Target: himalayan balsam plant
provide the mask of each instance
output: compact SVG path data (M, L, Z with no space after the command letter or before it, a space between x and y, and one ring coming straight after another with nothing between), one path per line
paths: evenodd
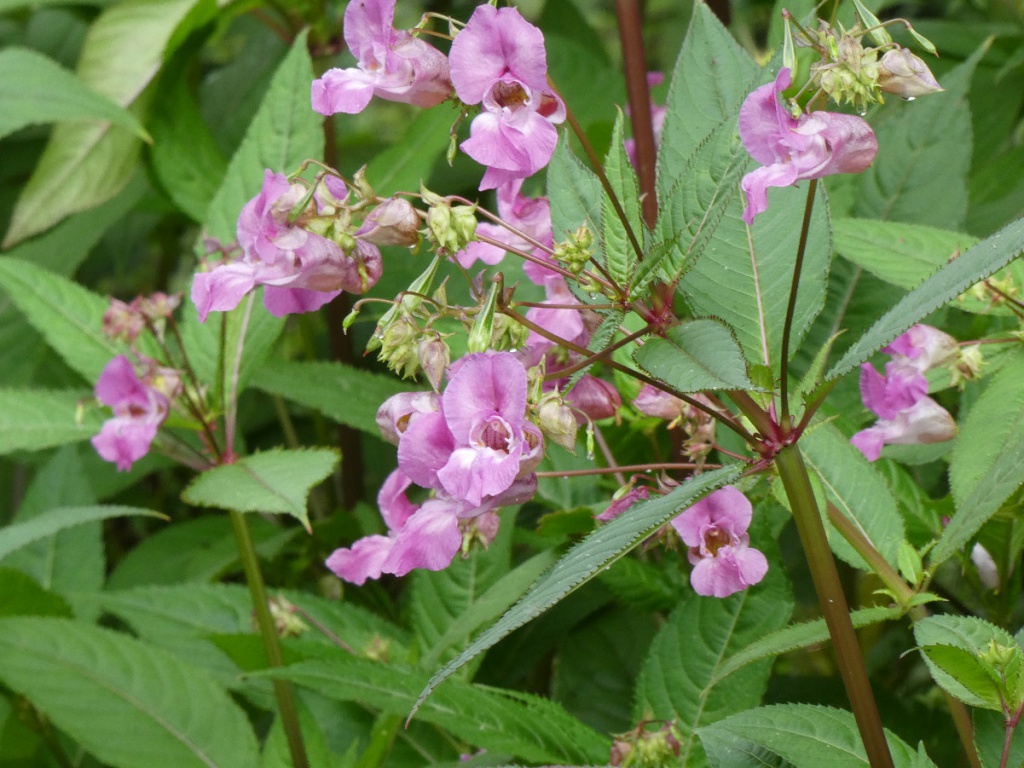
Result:
M353 0L345 4L119 0L94 7L8 2L3 146L10 151L0 283L3 294L3 484L12 512L0 530L0 766L204 766L211 768L470 766L1005 768L1024 765L1024 618L1020 484L1024 483L1023 267L1024 16L1012 4L933 10L934 18L882 20L859 1L785 7L650 3L647 26L635 0L618 0L613 20L588 3L462 4Z

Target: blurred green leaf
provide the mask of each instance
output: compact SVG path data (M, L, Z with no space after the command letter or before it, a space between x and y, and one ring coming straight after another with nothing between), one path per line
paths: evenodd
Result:
M685 393L726 389L750 390L755 388L747 377L747 365L741 350L729 328L717 321L708 319L684 322L668 331L664 338L652 338L634 352L634 358L640 368L679 391Z
M98 409L84 409L81 421L77 418L79 406L92 396L88 390L57 391L0 389L0 455L24 450L33 451L85 440L97 434L102 424L103 419Z
M604 170L617 201L621 207L633 236L641 249L644 245L644 225L641 217L639 185L625 148L624 127L624 113L618 111L610 147L606 157ZM608 193L603 191L602 198L602 216L604 227L604 246L605 268L619 286L626 287L638 258L627 232L626 226L620 218Z
M93 506L57 508L35 516L23 522L14 523L0 529L0 558L5 556L34 542L51 536L58 531L88 522L116 517L133 516L143 516L165 518L161 513L135 507L97 505Z

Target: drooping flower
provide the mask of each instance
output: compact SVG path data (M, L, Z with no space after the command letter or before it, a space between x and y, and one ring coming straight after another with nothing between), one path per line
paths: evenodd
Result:
M762 166L744 176L741 185L748 202L742 217L749 226L757 215L768 208L767 191L769 187L785 187L801 180L815 179L838 173L858 173L870 166L877 152L877 140L871 128L862 118L852 115L817 111L794 117L782 102L781 94L791 83L790 68L782 68L774 82L755 89L744 101L739 114L739 133L744 147Z
M893 362L904 368L922 373L938 365L948 362L959 356L960 348L955 338L936 328L923 324L916 324L881 350L892 356Z
M91 441L94 447L103 459L116 464L119 471L128 471L134 463L147 454L160 426L167 417L169 410L169 400L165 393L140 379L131 361L125 355L119 355L108 363L101 374L95 388L95 394L98 400L113 410L113 417L105 422L101 430Z
M673 519L671 523L690 550L688 556L694 567L691 573L691 585L698 594L722 598L743 590L761 581L768 570L767 558L760 551L749 546L748 528L752 519L752 504L737 488L726 486L710 494Z
M492 189L514 180L528 177L545 166L551 160L557 141L555 125L565 120L565 106L546 83L547 67L543 35L539 29L525 20L516 8L497 8L486 4L478 6L462 31L454 39L450 53L451 81L460 100L469 105L481 104L482 112L471 122L469 139L461 144L462 151L488 168L478 188Z
M228 311L235 308L245 295L261 284L265 286L264 302L269 312L277 316L312 311L332 300L343 290L353 293L363 293L376 283L382 272L381 255L376 246L357 238L348 238L351 245L348 254L337 242L303 227L293 211L309 194L303 185L290 183L284 175L266 170L261 192L243 207L237 225L237 238L243 252L242 259L196 274L192 288L192 299L203 322L210 311ZM313 209L319 210L328 196L345 195L344 187L325 182L311 201Z
M878 83L880 90L897 95L902 98L910 99L944 90L937 81L924 61L906 48L896 48L885 52L878 64Z
M324 115L342 113L354 114L363 111L373 96L423 107L435 106L449 97L452 89L445 55L409 32L393 29L393 23L396 0L352 0L347 7L344 18L344 37L349 49L357 59L358 67L346 69L332 68L312 83L311 96L313 110Z

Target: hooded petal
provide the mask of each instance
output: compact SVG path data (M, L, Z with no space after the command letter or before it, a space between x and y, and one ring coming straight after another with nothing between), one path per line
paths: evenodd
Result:
M499 353L477 353L466 356L456 370L442 396L443 408L448 426L459 445L468 445L473 428L481 419L485 419L492 414L500 415L512 428L518 428L524 419L527 397L527 376L522 363L512 353L503 352Z
M720 549L716 556L703 558L695 565L691 575L691 584L696 592L701 595L722 598L729 596L759 582L768 571L768 562L760 551L747 547L738 547L727 546Z
M325 565L341 579L360 586L368 579L377 579L383 574L382 567L394 545L394 539L386 536L374 535L358 539L351 548L338 548L325 560Z
M267 285L264 290L264 304L269 313L276 317L284 317L291 314L297 314L315 311L340 295L341 291L320 291L304 288L296 288L278 287Z
M422 487L440 489L441 484L437 477L437 472L446 465L456 446L454 438L441 411L422 414L419 418L412 420L403 435L398 448L398 465L413 482Z
M244 296L256 286L254 266L246 262L235 262L222 265L209 272L201 272L194 275L191 293L191 298L198 311L200 321L204 323L210 311L229 311L238 306Z
M708 495L690 507L670 522L689 547L703 547L705 543L705 533L712 528L716 528L727 533L736 541L745 535L752 519L752 505L742 492L732 486L725 486Z
M422 507L407 520L405 526L395 537L393 546L382 566L383 571L400 577L417 567L437 571L447 567L461 547L462 537L455 512L458 507L447 500L433 499L424 503Z
M375 77L357 68L342 69L332 68L319 78L313 81L311 88L311 103L314 111L325 116L339 113L350 114L360 114L368 105L374 94Z

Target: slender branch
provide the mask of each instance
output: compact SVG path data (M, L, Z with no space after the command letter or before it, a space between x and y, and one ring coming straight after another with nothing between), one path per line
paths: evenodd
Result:
M560 379L572 374L606 358L616 350L648 333L652 327L649 325L619 340L598 352L589 355L582 361L573 365L545 375L544 381Z
M827 509L830 522L867 563L904 608L908 607L916 593L855 525L832 503L828 502Z
M273 619L270 613L266 590L248 524L243 514L231 509L230 515L237 545L251 596L269 667L284 667L283 656ZM275 678L273 681L281 719L294 768L308 768L309 764L306 753L291 683L286 679Z
M655 179L656 151L647 78L647 68L642 30L642 14L638 0L616 0L616 10L621 42L633 138L636 149L636 157L641 194L643 216L647 225L653 227L658 213Z
M784 324L782 339L780 366L780 390L782 423L788 430L790 417L788 390L789 347L795 308L813 208L814 198L817 185L817 179L812 179L809 184L799 242L795 260L791 286Z
M783 482L833 646L840 671L871 768L893 768L893 763L848 607L807 471L798 447L791 444L781 449L774 459Z
M241 326L239 330L232 370L225 419L225 456L227 460L233 460L235 455L234 448L238 406L237 400L240 369L245 339L255 297L254 293L250 292L246 302Z
M612 450L600 429L594 424L592 430L596 441L602 453L612 472L614 479L620 486L625 485L625 477L622 472L622 469L617 464Z

